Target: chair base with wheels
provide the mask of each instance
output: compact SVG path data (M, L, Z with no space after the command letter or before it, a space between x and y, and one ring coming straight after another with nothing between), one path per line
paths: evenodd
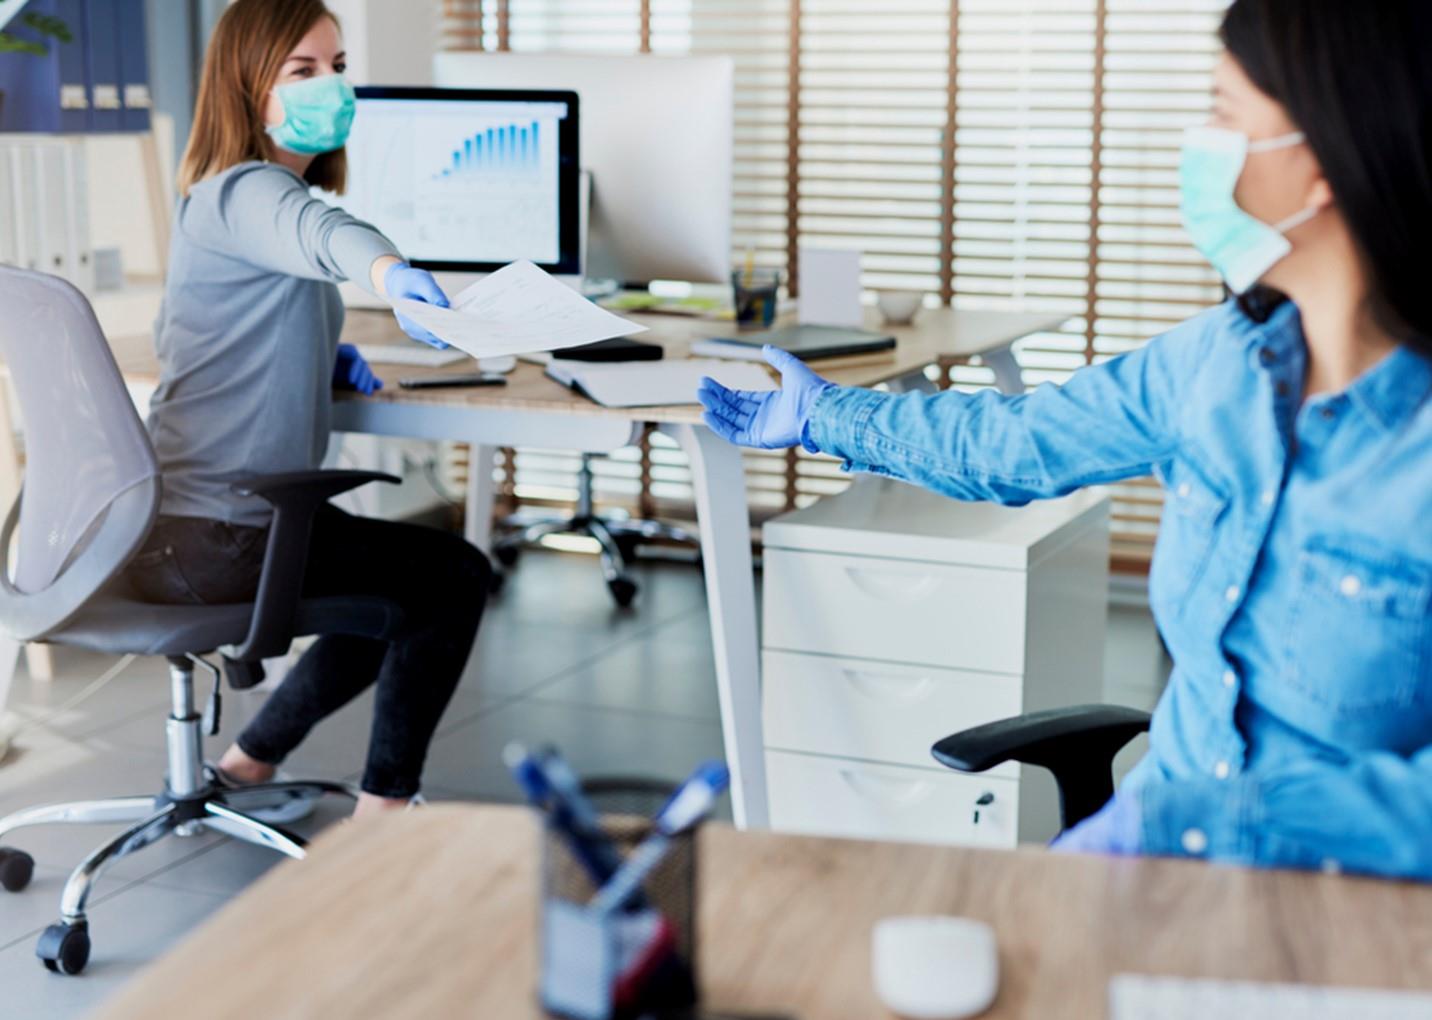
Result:
M967 773L980 773L1010 760L1050 769L1056 781L1061 801L1061 830L1067 830L1101 809L1114 793L1112 766L1118 752L1139 734L1149 730L1150 713L1122 707L1094 705L1057 709L997 721L953 734L933 745L932 756L948 768Z
M219 673L210 663L196 656L171 657L171 709L167 724L168 773L163 790L155 794L58 804L24 809L0 820L0 839L20 828L49 824L128 824L127 828L95 850L73 871L62 893L61 919L43 932L35 953L49 970L70 975L81 973L89 960L90 940L86 908L97 879L111 864L167 837L191 837L209 830L301 859L305 854L305 840L264 817L296 819L308 813L319 796L332 793L355 799L358 791L345 784L317 780L270 783L236 788L221 781L215 770L202 762L202 733L218 731ZM7 892L19 892L29 884L35 864L29 854L14 848L0 847L0 882ZM214 673L215 687L206 712L198 713L194 696L194 671L196 664Z
M72 874L63 892L60 921L45 932L36 951L48 969L77 974L88 962L90 943L86 906L95 882L113 862L170 835L187 836L211 830L294 857L304 856L304 841L281 827L325 793L355 794L341 783L306 782L237 787L202 762L202 735L218 733L222 672L202 657L222 650L232 680L243 687L259 677L261 660L286 653L295 637L336 633L390 642L403 631L402 611L390 601L376 596L303 596L314 516L331 498L369 482L399 480L375 472L307 470L235 480L231 490L237 498L267 502L272 510L261 570L253 602L216 605L155 605L129 591L124 570L146 543L158 519L163 489L158 459L90 305L82 293L59 278L0 265L0 352L19 405L28 450L23 490L0 527L0 632L9 642L43 642L105 653L162 656L171 664L171 706L166 724L167 780L158 794L31 808L0 819L0 836L33 825L76 822L123 824L129 827L89 855ZM0 849L0 886L15 893L30 883L34 861L20 849ZM215 684L205 714L196 710L194 667L211 672Z
M582 455L579 471L578 505L574 514L566 518L542 521L520 527L493 543L494 558L504 568L515 566L522 546L538 544L548 536L576 534L594 538L600 546L600 561L604 577L613 598L620 607L628 608L634 600L639 588L628 573L628 562L633 558L639 545L660 542L699 546L699 538L677 526L660 521L601 517L595 512L591 455Z

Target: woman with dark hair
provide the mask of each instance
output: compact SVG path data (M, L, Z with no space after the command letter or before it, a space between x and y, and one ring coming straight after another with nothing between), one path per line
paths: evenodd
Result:
M1432 231L1432 6L1424 0L1235 0L1223 25L1212 122L1187 133L1181 167L1183 217L1190 236L1238 296L1123 357L1079 372L1065 385L1010 398L992 392L895 395L833 386L781 351L767 354L785 379L777 393L732 392L708 380L701 391L709 426L735 443L766 448L804 446L839 457L847 468L900 478L958 498L1019 504L1154 471L1169 494L1150 577L1150 602L1176 665L1153 720L1150 751L1103 810L1056 841L1061 849L1196 856L1279 866L1343 869L1432 880L1432 329L1428 253Z

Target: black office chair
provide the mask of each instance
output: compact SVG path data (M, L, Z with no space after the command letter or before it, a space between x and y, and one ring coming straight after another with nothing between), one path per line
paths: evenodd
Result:
M1148 730L1151 719L1149 713L1123 707L1092 705L1050 710L998 721L953 734L933 745L932 754L938 762L957 771L977 774L1010 760L1051 770L1059 790L1061 806L1061 830L1067 830L1098 811L1113 795L1112 763L1120 750L1139 734Z
M61 920L42 934L36 953L49 970L77 975L89 961L90 941L85 909L95 882L108 865L169 835L191 836L208 829L301 859L306 852L301 837L257 818L330 793L357 796L349 785L322 781L273 783L235 789L222 781L202 757L202 736L219 732L221 670L202 656L220 651L235 687L251 686L262 678L261 659L284 654L295 636L342 633L389 640L403 622L397 606L378 598L301 598L313 514L330 498L369 481L398 481L388 475L355 471L323 471L255 477L235 490L267 500L275 508L255 603L212 606L161 606L140 602L126 586L121 571L145 540L157 516L162 486L156 456L85 296L58 278L0 266L0 355L8 366L18 400L27 447L24 489L0 531L0 630L13 639L75 646L106 653L165 656L171 669L171 709L167 722L168 777L157 794L30 808L0 819L0 838L21 827L53 823L129 823L129 827L89 855L72 873L62 895ZM0 886L17 893L30 883L34 861L19 849L0 848ZM193 691L196 665L214 677L207 711L198 712ZM13 575L5 564L18 536Z
M509 530L493 543L493 554L501 566L510 569L515 565L524 546L539 544L543 538L556 535L585 535L598 542L601 568L612 597L620 608L629 608L638 592L638 586L630 576L628 566L640 545L660 542L693 546L699 550L699 537L676 525L656 520L634 518L604 517L596 512L594 500L593 456L585 453L581 458L578 473L578 501L574 512L569 516L552 518L525 525L516 521L503 522Z

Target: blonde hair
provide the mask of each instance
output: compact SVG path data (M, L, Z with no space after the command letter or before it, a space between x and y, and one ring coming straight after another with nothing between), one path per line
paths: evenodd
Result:
M186 196L195 184L242 162L273 159L274 144L267 134L263 108L289 54L322 17L338 20L321 0L237 0L224 12L211 38L203 68L192 130L178 173L179 192ZM343 148L316 156L305 173L305 180L326 190L342 194L346 184L347 158Z

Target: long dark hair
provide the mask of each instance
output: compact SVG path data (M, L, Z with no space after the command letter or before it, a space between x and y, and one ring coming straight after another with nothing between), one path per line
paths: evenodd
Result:
M1427 0L1234 0L1219 32L1224 46L1259 89L1281 104L1308 140L1364 260L1372 286L1372 311L1379 326L1403 343L1432 357L1432 143L1432 3ZM1248 295L1243 308L1254 317L1265 316L1282 296L1261 287Z

